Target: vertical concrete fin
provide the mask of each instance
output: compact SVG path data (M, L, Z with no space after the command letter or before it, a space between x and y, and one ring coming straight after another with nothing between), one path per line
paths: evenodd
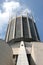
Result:
M28 17L28 14L27 16L27 22L28 26L29 38L32 38L30 28Z
M26 52L25 48L24 43L25 42L21 41L19 54L18 56L17 65L29 65Z

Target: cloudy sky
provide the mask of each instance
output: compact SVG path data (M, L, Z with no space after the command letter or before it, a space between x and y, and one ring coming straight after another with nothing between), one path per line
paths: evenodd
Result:
M33 16L35 20L38 30L40 37L41 41L43 41L43 0L0 0L0 39L4 39L5 37L6 30L9 18L11 18L11 16L15 16L17 14L15 13L20 14L22 13L20 12L25 13L23 12L28 11L28 13L32 13Z

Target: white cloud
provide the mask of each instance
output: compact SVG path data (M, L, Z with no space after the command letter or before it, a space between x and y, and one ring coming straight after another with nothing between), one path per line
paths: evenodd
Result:
M30 15L31 11L31 9L30 11L27 7L23 12L24 13L29 13Z
M23 12L21 14L25 16L26 15L28 14L29 16L31 14L31 10L27 8L21 11Z
M18 8L20 5L20 4L21 3L12 1L10 2L5 2L3 3L3 7L7 13L9 10L10 12L14 9Z
M13 10L14 10L20 7L20 3L18 2L10 1L12 2L3 2L3 5L2 5L4 12L2 13L0 9L0 38L4 36L1 36L2 32L6 31L2 28L8 23L9 17L10 16L11 16L13 12Z
M24 9L24 7L22 5L21 6L19 2L11 1L10 2L6 1L7 2L3 2L2 9L4 10L3 14L0 9L0 38L4 38L5 33L4 35L6 28L6 24L8 23L9 17L10 15L10 18L12 14L16 14L17 11L21 12L18 10L20 9L21 11L22 6L23 8ZM23 10L22 9L22 14L26 13L26 11L29 13L31 13L31 9L30 11L27 7L25 10Z
M0 23L4 24L4 22L5 24L8 19L10 15L11 13L12 15L13 10L14 10L20 7L20 3L19 2L15 2L11 1L13 2L4 2L3 5L4 12L2 14L0 9Z

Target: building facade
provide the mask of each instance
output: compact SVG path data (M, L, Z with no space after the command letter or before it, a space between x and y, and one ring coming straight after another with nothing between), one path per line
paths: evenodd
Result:
M10 19L8 25L6 34L5 39L6 43L12 48L13 54L13 65L43 65L43 45L41 41L40 43L40 39L36 25L33 19L28 16L17 16L14 18Z

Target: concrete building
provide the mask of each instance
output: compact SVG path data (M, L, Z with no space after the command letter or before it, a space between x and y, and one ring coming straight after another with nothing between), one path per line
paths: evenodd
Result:
M8 44L9 46L12 50L11 49L12 53L11 56L13 56L12 59L13 65L43 65L43 44L40 40L40 39L37 29L36 25L34 21L31 17L27 16L25 16L21 15L23 16L18 16L14 18L14 17L11 19L9 21L6 34L5 38L6 44ZM11 65L10 63L9 65ZM9 50L10 50L10 49L9 48ZM9 51L8 50L8 52L9 52ZM11 59L10 58L10 60L11 60ZM1 65L2 65L2 64L1 63ZM6 46L7 46L7 45L6 45Z

